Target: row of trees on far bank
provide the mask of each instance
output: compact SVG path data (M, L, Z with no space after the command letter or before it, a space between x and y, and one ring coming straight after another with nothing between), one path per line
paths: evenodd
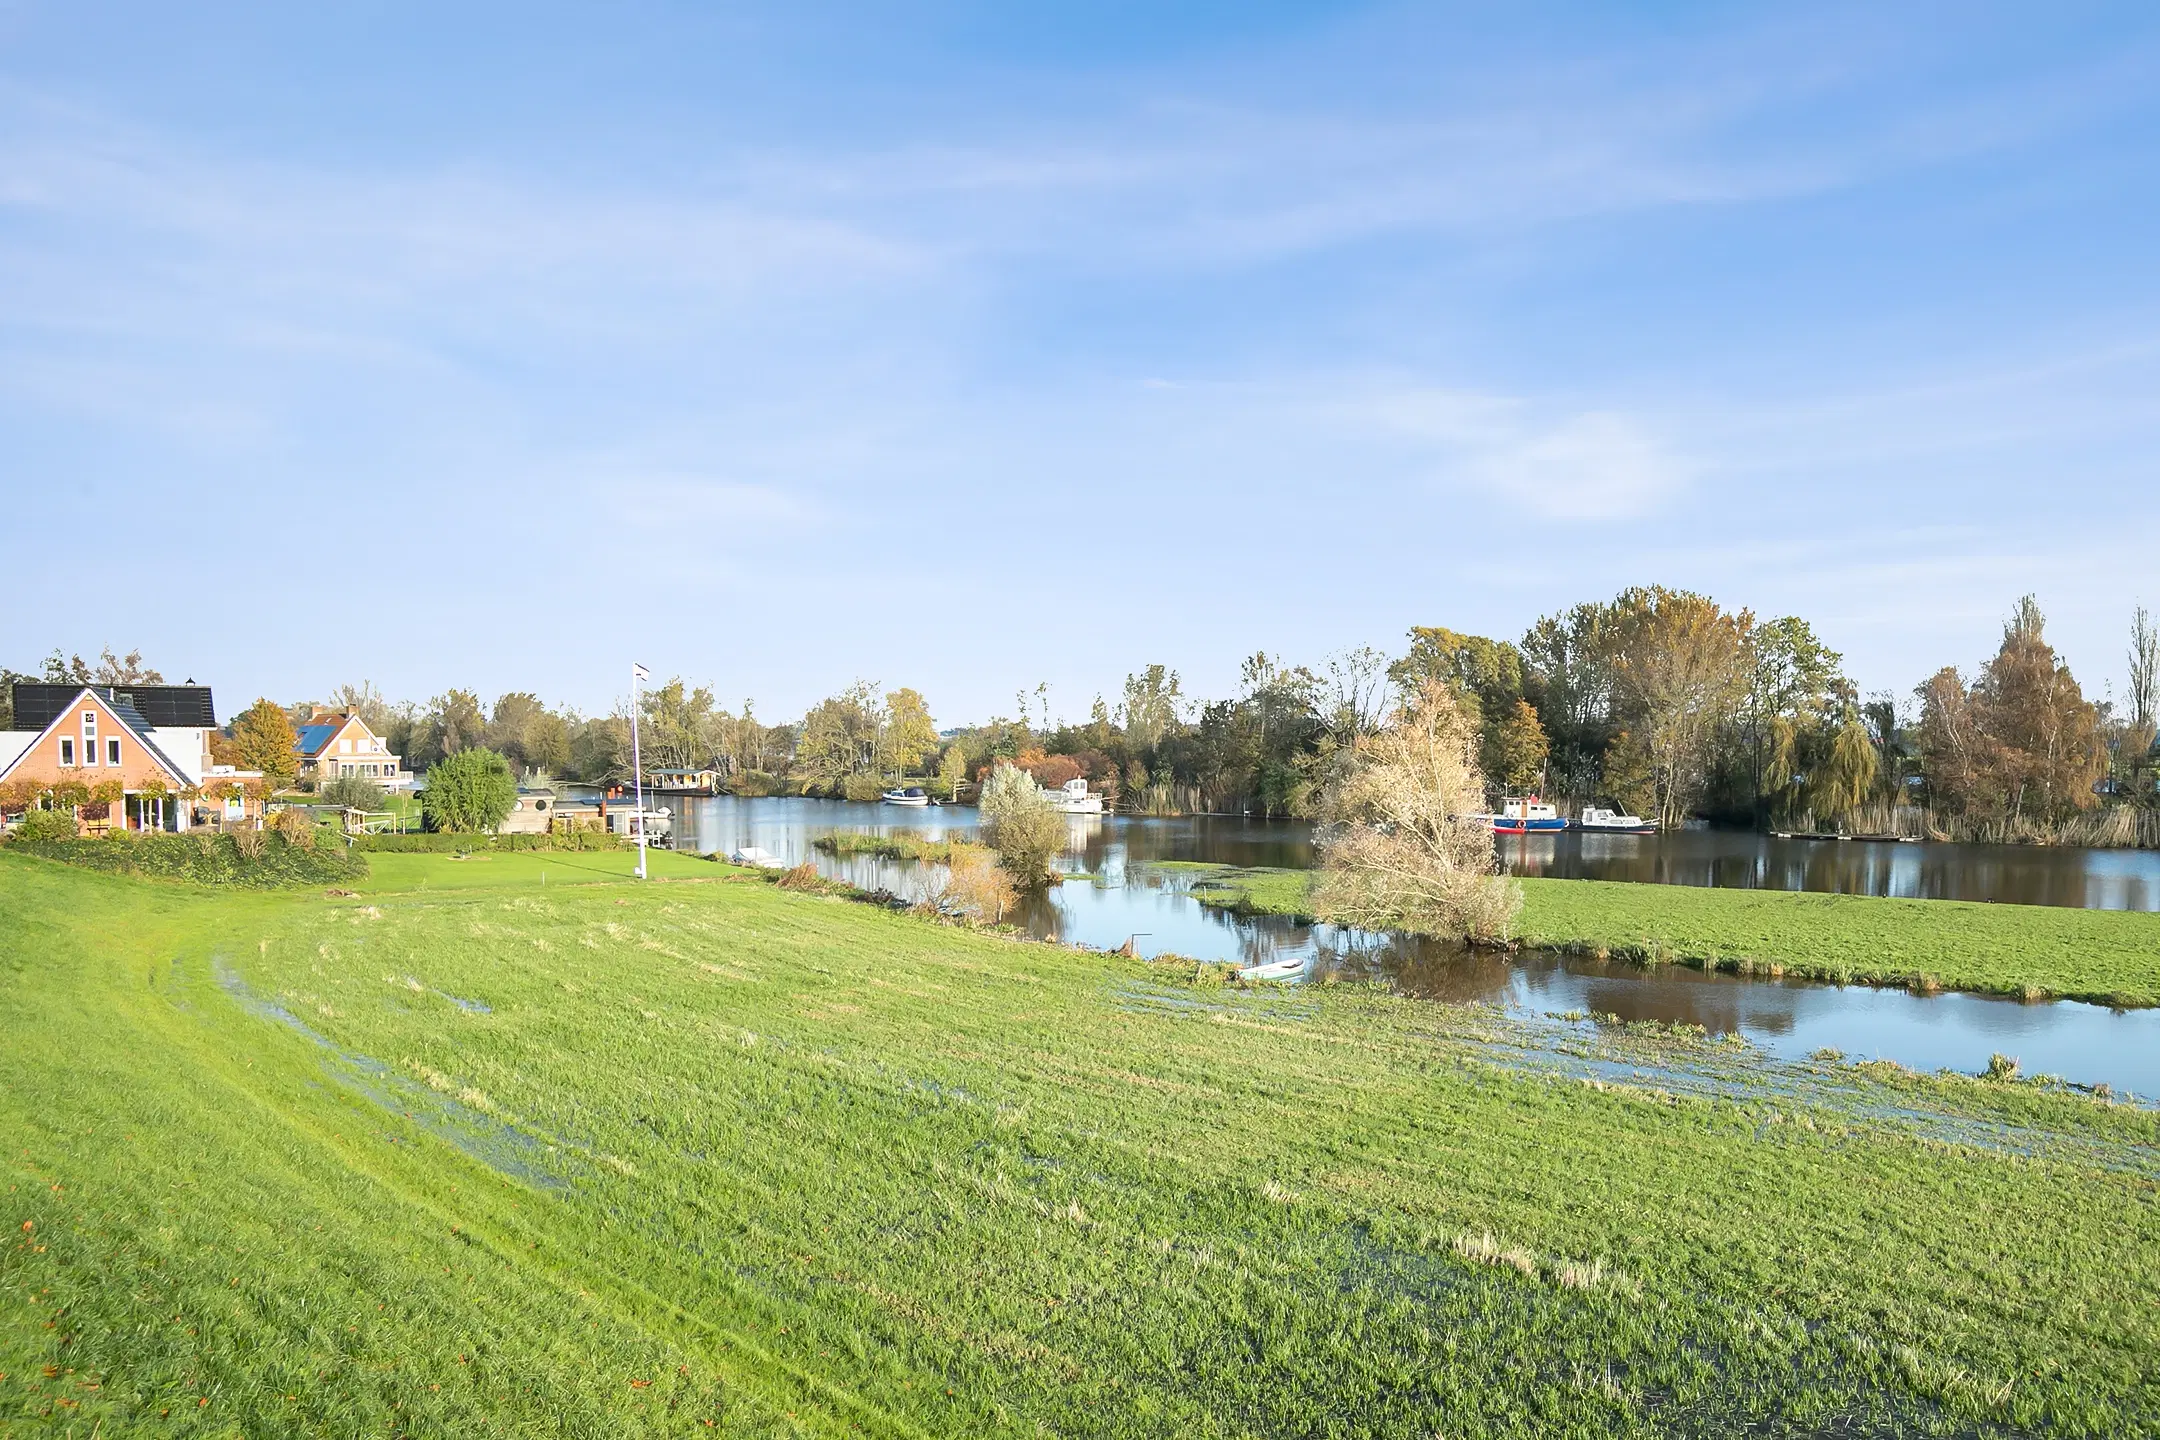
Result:
M893 780L913 776L942 796L983 781L1003 762L1051 788L1078 777L1132 813L1231 812L1310 817L1348 757L1404 700L1438 684L1454 698L1490 795L1535 791L1569 805L1609 802L1673 825L1693 817L1779 828L1897 829L1971 838L2071 838L2160 843L2155 733L2160 714L2160 640L2143 608L2131 620L2127 691L2120 701L2091 699L2047 639L2043 614L2030 596L2015 605L1993 656L1971 673L1946 666L1906 695L1859 693L1835 652L1802 617L1760 618L1691 592L1648 586L1544 616L1514 641L1426 625L1412 628L1399 655L1355 648L1306 666L1261 652L1244 660L1235 693L1212 701L1187 695L1179 674L1158 663L1133 671L1113 699L1096 698L1085 720L1051 722L1044 687L1016 695L1012 716L942 733L918 690L858 682L780 724L722 705L713 690L674 678L645 692L639 730L646 769L716 770L737 793L872 797ZM486 703L475 690L449 689L424 703L392 703L366 683L286 708L262 700L239 713L216 743L221 758L284 783L292 777L291 724L318 706L358 712L417 773L472 748L500 754L513 772L619 785L631 779L628 711L590 717L515 690ZM138 653L90 664L54 654L43 679L155 683Z

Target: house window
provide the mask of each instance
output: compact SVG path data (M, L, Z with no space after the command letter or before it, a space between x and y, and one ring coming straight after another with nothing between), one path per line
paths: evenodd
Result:
M340 751L347 754L352 753L352 741L348 738L340 741Z
M118 737L107 739L107 764L116 767L122 765L122 742Z
M86 709L81 715L81 726L83 741L84 764L88 766L98 765L96 712Z
M71 767L75 765L75 743L72 738L62 737L59 741L59 764L64 767Z

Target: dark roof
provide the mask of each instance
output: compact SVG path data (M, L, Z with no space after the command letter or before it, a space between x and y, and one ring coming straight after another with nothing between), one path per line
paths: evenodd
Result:
M46 703L46 715L37 723L40 731L44 730L65 714L76 699L87 692L100 698L109 712L131 733L135 741L161 766L178 781L189 784L189 774L158 747L150 735L152 725L136 704L131 688L68 685L18 684L15 689L18 727L22 727L21 694L27 689L61 693L63 697L57 705ZM207 714L209 691L202 688L203 703ZM166 689L180 689L188 687L158 687Z
M15 728L42 731L67 710L68 705L87 687L112 704L128 703L144 727L181 727L216 728L212 692L208 686L164 685L87 686L69 683L18 682L11 688Z

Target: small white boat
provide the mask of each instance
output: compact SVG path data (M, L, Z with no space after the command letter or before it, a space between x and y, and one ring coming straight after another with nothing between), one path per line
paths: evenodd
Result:
M734 851L729 858L733 864L763 869L784 869L789 868L785 860L758 846L743 846Z
M891 788L881 794L882 803L901 806L924 807L931 803L927 793L922 787Z
M1286 959L1241 969L1238 973L1240 979L1246 981L1286 981L1301 978L1307 962L1300 959Z
M1657 822L1603 808L1591 807L1585 809L1575 823L1575 828L1591 832L1645 835L1655 834L1658 829Z
M1101 796L1089 793L1087 781L1083 778L1076 778L1065 783L1060 790L1048 793L1054 807L1063 814L1103 814L1103 801Z

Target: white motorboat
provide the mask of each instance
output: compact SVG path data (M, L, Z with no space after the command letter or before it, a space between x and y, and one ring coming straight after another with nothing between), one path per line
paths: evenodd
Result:
M1301 959L1287 959L1244 968L1238 971L1240 979L1246 981L1285 981L1301 978L1307 963Z
M746 845L734 851L729 858L733 864L763 869L788 869L788 863L782 858L758 846Z
M1603 833L1648 835L1657 833L1658 822L1637 816L1599 807L1588 807L1574 823L1575 828L1585 831Z
M930 805L930 799L923 787L905 787L886 790L881 796L882 803L902 806L923 807Z
M1083 778L1076 778L1065 783L1058 791L1048 792L1054 808L1062 813L1073 814L1102 814L1104 809L1102 797L1089 793L1087 781Z

